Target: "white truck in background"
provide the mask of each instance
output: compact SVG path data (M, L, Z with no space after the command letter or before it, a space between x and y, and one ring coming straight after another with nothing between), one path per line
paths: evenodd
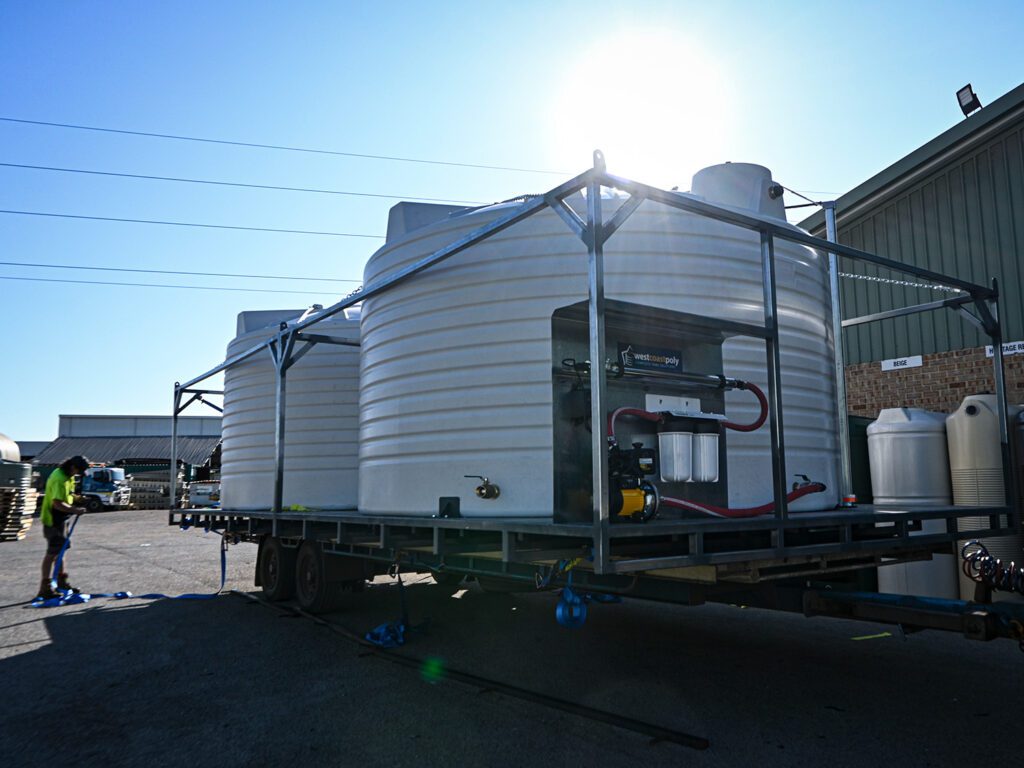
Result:
M119 467L107 467L98 466L87 469L80 482L79 493L83 498L83 503L89 512L96 512L112 509L125 509L129 506L131 498L131 489L126 478L124 469Z

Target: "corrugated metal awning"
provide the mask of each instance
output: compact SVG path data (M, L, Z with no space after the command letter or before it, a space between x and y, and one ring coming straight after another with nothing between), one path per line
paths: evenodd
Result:
M124 460L158 460L169 461L171 457L171 437L59 437L34 457L34 464L57 465L74 455L83 455L93 462L111 463ZM220 441L220 437L179 437L177 441L178 459L189 464L201 465L211 456Z

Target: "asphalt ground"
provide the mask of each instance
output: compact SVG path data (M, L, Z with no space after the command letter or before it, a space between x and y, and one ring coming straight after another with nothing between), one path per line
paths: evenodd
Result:
M874 624L797 616L729 606L680 607L628 600L620 604L593 605L586 626L571 631L555 624L553 593L504 595L442 588L425 576L406 576L412 623L427 623L400 652L431 660L423 671L389 663L315 622L229 594L213 600L103 600L48 610L25 607L37 588L44 544L38 523L25 541L0 544L0 765L205 766L299 765L378 766L505 766L577 764L595 766L926 766L1019 764L1024 744L1019 715L1024 686L1024 654L1010 641L978 643L936 631L909 635ZM166 513L133 511L86 516L78 525L68 563L73 582L89 591L206 592L218 588L218 536L167 527ZM707 738L711 748L697 751L445 678L445 669L457 669ZM348 599L343 610L326 618L359 633L400 615L395 582L383 578ZM243 543L229 550L227 588L251 592L256 546Z

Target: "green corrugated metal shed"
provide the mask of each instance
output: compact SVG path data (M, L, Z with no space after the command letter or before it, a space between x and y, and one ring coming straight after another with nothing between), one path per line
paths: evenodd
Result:
M1004 341L1024 340L1024 99L1023 84L836 200L839 242L984 285L998 278ZM847 364L979 346L988 340L949 309L869 324L845 332ZM946 297L949 293L853 279L843 279L844 318ZM905 280L914 278L841 259L841 272ZM816 235L824 236L824 217L820 211L799 224Z

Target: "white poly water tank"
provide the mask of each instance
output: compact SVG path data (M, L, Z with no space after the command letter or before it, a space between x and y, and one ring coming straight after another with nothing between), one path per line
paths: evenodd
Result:
M992 394L977 394L965 397L960 407L946 419L954 505L969 506L1003 506L1006 502L997 396ZM1001 536L981 540L992 556L1007 562L1024 562L1024 535ZM959 546L969 541L970 531L990 528L990 518L985 516L962 518L959 522L959 530L966 535ZM961 573L960 578L961 599L973 600L975 585ZM1007 410L1010 424L1014 424L1021 410L1019 406L1010 405ZM993 599L999 600L1009 598L1006 593L994 592ZM1006 517L1001 516L1001 524L1006 525Z
M579 239L548 209L363 303L360 408L360 510L371 514L436 514L439 497L460 496L463 516L550 516L553 504L552 313L587 298L587 254ZM763 325L760 243L756 233L648 202L642 205L605 246L606 295L610 299ZM776 254L787 472L805 474L828 485L828 492L808 496L791 505L797 512L835 506L838 442L834 411L833 346L829 321L829 292L825 257L803 247L777 241ZM369 286L523 204L511 202L455 214L441 212L438 220L410 231L391 226L387 243L368 260L363 281ZM738 163L706 169L695 175L692 195L711 202L734 205L783 224L783 198L771 199L771 172L759 166ZM772 498L768 426L753 433L727 433L729 504L735 507L761 504ZM767 387L764 342L737 337L723 345L725 373ZM750 392L728 392L725 408L733 421L754 421L759 407ZM478 499L466 475L486 475L502 489L497 500ZM603 201L604 215L610 217L623 198L609 193ZM585 202L579 195L567 201L582 213Z
M876 506L902 509L924 506L948 506L951 502L951 495L945 421L946 415L916 408L893 408L881 410L877 420L867 427L869 458L873 498ZM878 588L880 592L954 599L958 597L958 570L951 543L948 554L933 554L931 561L882 566L878 570ZM946 520L925 520L918 535L945 533Z
M867 427L869 460L873 498L875 506L944 506L952 503L946 433L946 415L917 408L890 408L881 411L878 418Z
M286 386L285 468L282 505L322 509L354 509L358 499L358 347L319 343L287 371ZM221 501L224 510L267 510L273 507L274 475L276 371L268 350L264 351L225 371L222 435ZM276 334L282 322L293 323L304 313L300 310L240 312L236 337L227 348L229 358ZM311 327L308 332L359 341L359 316L330 318Z
M959 408L946 419L954 505L982 505L1001 506L1006 503L997 396L989 393L966 396ZM1017 406L1008 406L1008 414L1012 424L1020 410Z

